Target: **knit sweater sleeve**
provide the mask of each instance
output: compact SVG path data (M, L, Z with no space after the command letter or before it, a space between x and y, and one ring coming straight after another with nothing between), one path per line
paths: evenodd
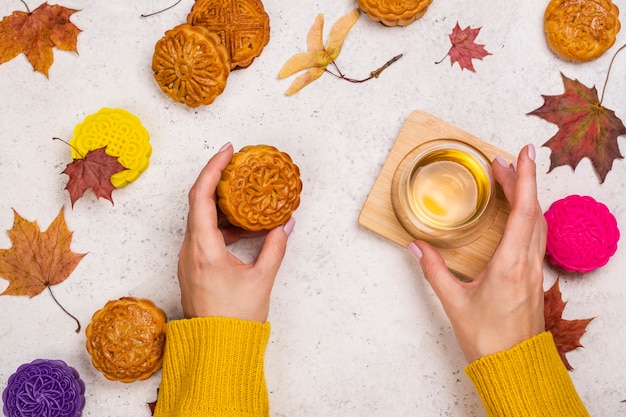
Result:
M489 417L501 416L538 417L576 417L589 416L558 353L551 333L543 332L507 350L478 359L466 367L465 372L474 384Z
M269 403L264 374L264 355L270 331L270 324L219 317L206 317L172 321L167 326L162 377L154 417L198 416L207 417L217 416L224 417L267 417L269 413Z

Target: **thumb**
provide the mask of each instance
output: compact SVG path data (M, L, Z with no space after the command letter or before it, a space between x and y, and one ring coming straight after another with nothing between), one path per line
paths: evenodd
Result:
M444 260L436 249L427 243L422 241L415 241L408 244L408 248L411 253L420 263L424 276L437 296L443 304L448 295L452 294L453 287L457 280L450 272L447 267Z
M260 271L265 275L269 274L270 276L275 277L279 269L286 251L287 241L288 237L295 225L295 219L292 217L285 225L276 227L267 234L259 255L254 263L254 267Z

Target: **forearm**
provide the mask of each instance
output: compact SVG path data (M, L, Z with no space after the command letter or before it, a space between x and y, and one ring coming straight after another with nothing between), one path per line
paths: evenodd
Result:
M264 374L264 354L270 331L270 324L227 318L207 317L173 321L168 323L162 377L155 413L155 417L199 416L206 417L216 416L231 417L265 417L269 415L269 403Z
M589 416L556 349L552 336L549 332L544 332L509 349L477 360L468 365L465 371L473 383L489 416L548 417L556 417L560 416L575 417Z

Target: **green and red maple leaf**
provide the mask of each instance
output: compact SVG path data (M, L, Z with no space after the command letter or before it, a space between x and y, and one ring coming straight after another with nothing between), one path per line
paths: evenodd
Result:
M528 114L540 117L557 125L559 129L556 134L543 145L551 149L549 172L560 165L569 165L573 170L584 157L589 158L602 184L612 167L614 159L622 159L617 140L618 136L626 134L626 128L621 119L616 116L615 112L602 106L595 87L589 88L577 80L573 80L561 74L565 90L563 94L550 96L543 95L544 105Z
M106 147L88 151L84 158L80 159L74 159L65 169L62 173L70 177L65 189L69 191L72 207L76 201L84 195L85 191L91 189L98 198L104 198L108 200L113 204L112 193L116 188L110 181L111 176L126 169L123 165L119 163L117 157L111 156L106 153Z
M61 6L44 3L31 12L16 11L0 20L0 64L10 61L21 53L25 54L33 69L42 73L48 77L48 71L53 62L53 46L58 49L77 53L77 36L82 31L70 21L70 16L78 11Z

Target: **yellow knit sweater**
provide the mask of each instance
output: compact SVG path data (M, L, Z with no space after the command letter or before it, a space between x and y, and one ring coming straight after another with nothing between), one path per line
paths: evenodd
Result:
M465 372L473 383L482 401L488 416L543 417L581 417L590 416L577 393L569 375L558 353L551 333L543 332L507 350L478 359L466 367Z
M162 379L155 413L155 417L269 417L269 401L264 375L264 354L270 331L270 324L227 318L212 317L172 321L168 325ZM589 416L576 391L555 347L551 334L544 332L508 350L485 357L471 363L465 371L475 386L489 416L517 417L564 416L570 417Z
M269 416L269 403L264 374L264 354L270 331L270 324L227 318L212 317L172 321L167 325L162 380L158 395L154 416L159 417L223 417L246 417Z

